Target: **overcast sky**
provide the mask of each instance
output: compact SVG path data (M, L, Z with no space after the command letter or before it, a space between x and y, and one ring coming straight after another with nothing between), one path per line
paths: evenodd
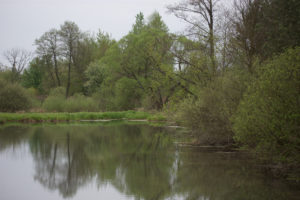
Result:
M171 32L175 32L183 30L184 26L179 20L170 14L166 13L166 6L179 1L177 0L0 0L0 55L0 62L5 63L4 59L2 55L5 50L13 48L20 48L34 51L35 47L33 46L34 40L40 36L51 28L59 28L60 24L67 20L73 21L84 31L96 32L100 29L111 34L113 38L118 39L127 34L135 20L136 13L143 12L146 17L155 11L157 11L162 15L163 19L169 28Z

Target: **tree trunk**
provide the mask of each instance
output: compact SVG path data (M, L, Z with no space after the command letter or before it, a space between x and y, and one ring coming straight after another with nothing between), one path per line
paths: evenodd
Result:
M58 85L59 86L61 86L61 84L58 72L58 66L57 61L56 54L57 53L53 52L54 60L55 73Z
M70 83L71 69L71 56L69 56L68 71L67 88L66 86L66 97L67 99L69 95Z
M209 36L210 52L210 56L212 64L212 67L213 75L215 75L217 70L216 67L215 53L214 36L214 27L213 10L212 0L210 0L209 3L209 11L208 11L210 19L209 26Z

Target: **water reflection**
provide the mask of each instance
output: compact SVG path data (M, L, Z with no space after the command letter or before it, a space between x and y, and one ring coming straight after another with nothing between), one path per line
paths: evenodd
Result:
M169 168L172 164L173 160L168 151L172 143L169 137L161 132L160 128L151 128L146 126L120 125L119 126L95 127L58 127L36 128L30 138L30 148L35 161L35 179L39 181L44 186L52 190L58 189L64 197L71 197L76 194L77 189L92 180L93 177L97 177L97 182L99 186L110 183L121 192L144 199L162 199L164 192L169 186Z
M58 191L63 198L74 198L80 188L84 190L84 186L94 181L99 188L109 185L121 193L139 199L153 200L166 199L203 199L207 200L228 199L232 200L239 199L279 199L296 199L300 195L296 188L292 188L284 182L267 178L255 168L253 164L248 162L239 154L230 154L206 152L201 151L197 148L184 148L176 147L171 138L175 130L171 134L161 127L153 127L145 125L131 125L121 124L66 125L14 126L0 127L0 157L5 149L23 144L28 144L34 163L34 179L50 191Z

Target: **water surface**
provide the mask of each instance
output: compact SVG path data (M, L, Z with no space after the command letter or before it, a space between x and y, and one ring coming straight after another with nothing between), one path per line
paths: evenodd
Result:
M161 127L155 127L144 124L110 123L84 124L36 125L10 125L0 126L0 199L7 200L28 199L32 200L83 199L114 199L118 200L139 199L151 200L166 199L232 200L242 199L247 200L276 200L299 199L300 193L298 187L283 180L273 179L264 174L253 161L249 161L246 156L240 153L230 153L209 151L194 147L181 147L176 145L177 135L183 136L175 129L168 129Z

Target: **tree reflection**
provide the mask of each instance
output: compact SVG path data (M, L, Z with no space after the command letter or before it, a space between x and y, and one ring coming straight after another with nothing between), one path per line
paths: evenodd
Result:
M20 146L22 144L24 144L25 140L28 136L29 133L30 135L30 127L24 126L14 126L16 125L10 126L1 126L0 124L0 151L3 151L7 149L8 148L12 148Z
M34 179L50 190L57 191L65 198L73 197L81 187L96 180L96 184L100 187L109 184L124 194L133 196L137 199L153 200L168 199L201 199L210 200L267 199L278 200L298 198L299 194L289 188L282 182L269 179L260 172L254 164L247 161L240 154L230 153L205 152L201 149L194 147L176 147L165 129L143 125L114 124L100 125L82 125L71 125L20 126L4 127L0 128L0 149L4 150L12 146L29 143L30 149L35 165Z
M59 190L63 197L71 197L76 194L77 189L87 183L92 176L92 174L89 170L89 161L86 156L84 152L83 146L75 140L71 139L72 135L68 132L59 132L53 133L46 131L43 129L37 129L33 135L31 139L31 149L36 165L35 176L35 180L39 181L42 185L52 190ZM60 135L58 138L58 133Z
M30 140L31 151L35 160L36 168L35 179L43 185L51 190L59 190L63 197L72 197L76 192L78 188L91 181L92 177L96 176L98 185L110 183L116 187L119 191L127 194L136 196L143 199L162 199L170 187L169 180L170 175L169 169L173 161L172 154L169 154L167 150L172 144L169 138L158 129L147 126L120 125L122 126L92 127L73 127L71 131L69 127L62 127L58 128L52 127L36 129Z

